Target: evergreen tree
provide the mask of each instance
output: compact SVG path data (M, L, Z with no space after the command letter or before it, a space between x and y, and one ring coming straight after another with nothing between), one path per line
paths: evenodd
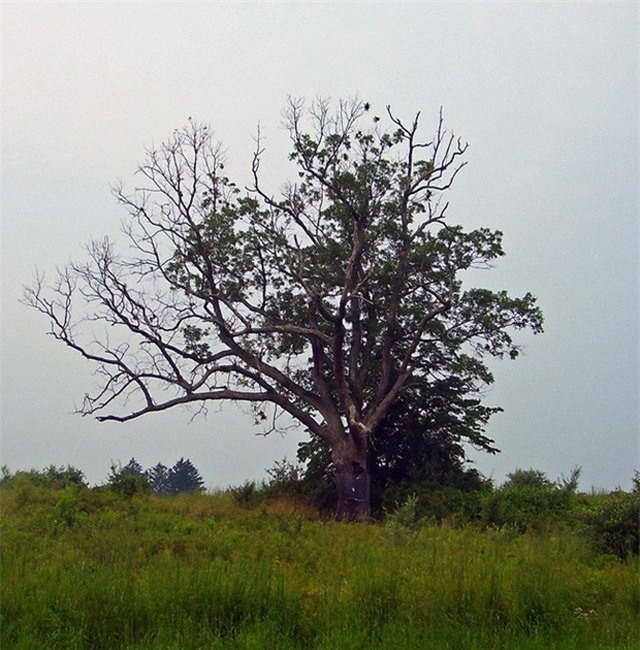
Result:
M153 467L147 470L145 474L151 485L155 493L161 495L166 495L171 493L170 473L168 468L160 462Z
M122 468L122 472L132 474L138 476L144 476L144 471L140 463L136 459L132 457L126 465Z
M180 458L169 471L168 476L168 493L173 494L177 494L181 492L204 492L204 480L198 471L189 459Z

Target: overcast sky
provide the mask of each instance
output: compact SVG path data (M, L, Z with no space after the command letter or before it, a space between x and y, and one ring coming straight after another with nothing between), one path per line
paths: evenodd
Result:
M212 488L264 476L264 470L285 455L292 459L303 432L257 438L251 417L232 405L191 423L182 409L123 424L103 423L72 413L92 384L91 367L47 335L47 320L18 302L36 267L52 275L56 266L81 257L89 239L117 233L124 214L109 191L115 180L130 177L148 145L160 142L191 117L209 123L227 150L228 167L242 185L247 179L257 122L266 138L265 174L274 189L285 182L287 141L279 115L288 95L346 97L357 93L381 113L387 103L408 120L420 109L426 134L431 134L441 105L449 128L469 142L468 164L451 194L450 219L469 227L486 226L504 230L507 257L477 281L518 294L533 291L546 315L545 335L519 337L527 355L495 366L496 383L486 400L505 409L487 429L503 452L496 457L470 452L480 469L499 483L515 467L542 469L553 480L578 465L583 468L581 488L630 486L634 468L639 468L638 247L638 8L637 2L450 2L434 3L366 2L232 3L2 2L2 459L12 470L69 463L83 469L92 484L105 480L111 460L125 462L133 456L146 466L190 457Z

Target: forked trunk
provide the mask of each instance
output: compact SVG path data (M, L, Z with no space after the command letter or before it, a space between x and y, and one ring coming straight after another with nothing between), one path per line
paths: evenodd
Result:
M371 515L370 502L370 477L367 464L366 441L362 440L359 444L348 434L340 444L334 446L332 450L332 457L335 470L335 479L338 498L336 512L336 518L340 520L352 521L367 520Z

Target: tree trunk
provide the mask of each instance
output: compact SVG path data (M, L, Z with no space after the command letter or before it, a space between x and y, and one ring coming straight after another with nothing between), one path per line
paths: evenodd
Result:
M348 432L340 443L335 445L332 449L332 458L335 469L335 479L338 498L336 512L336 518L340 520L353 521L369 519L371 513L370 504L370 477L368 469L366 447L366 439L355 440Z

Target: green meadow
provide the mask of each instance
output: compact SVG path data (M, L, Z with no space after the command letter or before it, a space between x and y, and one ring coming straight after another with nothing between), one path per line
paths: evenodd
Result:
M290 649L383 648L394 649L618 649L638 647L640 601L637 556L622 559L598 551L570 527L521 532L509 526L494 529L471 524L425 523L409 526L397 520L367 524L344 524L318 517L311 508L286 497L242 507L231 493L166 497L138 493L128 499L107 489L45 488L24 484L1 489L1 647L25 649Z

